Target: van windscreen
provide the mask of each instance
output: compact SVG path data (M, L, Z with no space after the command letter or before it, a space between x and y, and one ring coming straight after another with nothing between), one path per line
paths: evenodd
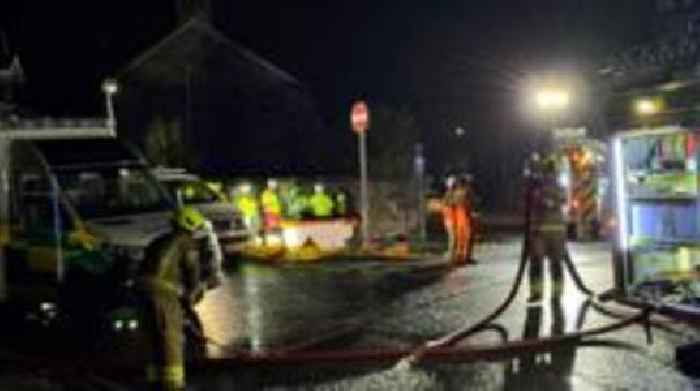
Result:
M161 188L146 174L146 170L138 168L114 168L104 167L99 169L85 170L69 170L57 172L57 177L61 188L81 217L85 219L101 218L161 211L170 209L171 205Z

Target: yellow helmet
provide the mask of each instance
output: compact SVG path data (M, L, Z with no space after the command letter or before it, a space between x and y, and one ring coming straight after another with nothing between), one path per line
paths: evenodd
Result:
M198 230L202 228L206 220L202 214L197 210L191 207L185 206L177 209L174 214L173 222L176 227L188 231L193 232Z

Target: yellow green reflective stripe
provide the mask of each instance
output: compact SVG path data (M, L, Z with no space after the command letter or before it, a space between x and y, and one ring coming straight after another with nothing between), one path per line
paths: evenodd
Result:
M169 385L177 387L184 387L185 383L184 365L172 365L170 366L166 366L162 368L163 372L163 382Z
M146 378L147 382L152 383L161 382L176 388L184 388L185 384L185 374L183 365L157 366L153 364L148 364L146 368Z

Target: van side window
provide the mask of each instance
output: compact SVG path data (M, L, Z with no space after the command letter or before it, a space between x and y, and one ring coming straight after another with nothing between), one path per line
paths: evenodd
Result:
M70 219L62 205L55 200L56 194L54 194L48 174L43 170L30 149L26 148L14 148L13 157L21 153L22 156L13 161L12 178L11 219L14 226L18 228L20 232L31 235L36 234L43 236L55 236L56 216L60 219L61 226L64 230L70 227ZM58 217L55 212L57 205L59 209Z

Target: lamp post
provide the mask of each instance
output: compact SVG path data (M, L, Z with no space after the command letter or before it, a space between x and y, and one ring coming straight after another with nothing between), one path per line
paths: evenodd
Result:
M414 156L414 173L415 171L418 199L418 208L417 208L419 228L419 236L421 243L425 243L427 238L425 202L425 186L424 182L425 166L425 160L422 143L418 143L415 145Z
M108 127L114 127L116 123L113 102L113 95L118 92L118 85L115 79L105 79L102 85L102 90L105 95L106 101L107 119L107 123Z
M369 127L369 110L366 101L358 100L352 106L350 114L350 121L352 130L358 135L358 143L360 170L360 187L361 209L361 225L362 247L366 249L369 245L369 207L368 184L367 150L366 141L366 133Z

